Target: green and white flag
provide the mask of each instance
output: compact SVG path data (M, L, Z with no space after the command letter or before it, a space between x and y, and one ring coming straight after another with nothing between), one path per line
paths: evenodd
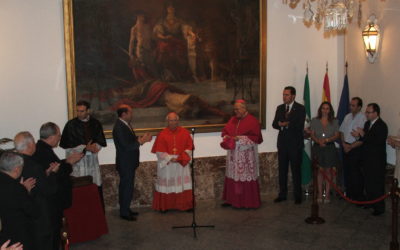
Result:
M302 184L305 185L309 184L311 180L312 171L311 170L311 140L305 140L305 146L303 152L301 169L302 177ZM310 91L308 73L308 69L307 72L305 79L303 98L306 113L305 126L306 128L310 126L311 117L310 100Z

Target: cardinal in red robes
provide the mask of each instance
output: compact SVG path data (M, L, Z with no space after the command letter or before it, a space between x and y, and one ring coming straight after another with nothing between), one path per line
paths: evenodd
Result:
M157 166L157 180L155 185L155 189L152 206L154 210L165 212L172 209L181 210L190 210L193 208L192 197L192 185L189 162L190 164L193 147L193 141L188 131L184 128L178 126L179 120L179 116L174 112L170 112L166 118L168 125L166 128L161 131L157 137L151 152L156 154L158 159Z
M222 206L232 206L238 208L257 208L261 205L258 179L259 175L258 148L257 145L263 142L260 125L259 121L247 111L246 101L242 100L237 100L234 105L235 116L231 118L224 128L222 132L223 141L220 145L227 150L227 162L224 186L223 197L224 202Z

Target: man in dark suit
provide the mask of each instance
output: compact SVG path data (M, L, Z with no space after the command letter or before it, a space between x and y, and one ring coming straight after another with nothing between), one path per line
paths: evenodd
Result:
M50 165L46 172L43 167L34 160L32 156L36 150L35 142L33 136L28 132L24 131L17 134L14 139L14 145L17 152L23 157L24 163L22 174L23 179L36 178L36 186L31 190L30 194L40 212L39 216L33 220L33 236L36 249L47 250L53 249L54 232L53 231L50 214L51 207L55 205L49 201L49 197L54 196L57 190L56 181L56 173L59 167L58 163L51 166Z
M23 160L21 156L11 152L3 152L0 158L0 217L2 226L0 233L0 245L3 244L2 239L10 239L12 244L19 242L23 244L23 248L29 250L35 249L34 244L32 222L38 216L39 212L36 205L31 197L29 193L35 184L32 178L30 184L24 185L18 181L23 169Z
M139 147L145 143L151 141L152 137L148 132L142 136L136 136L130 124L133 116L132 109L129 105L120 105L117 111L118 118L113 129L113 138L116 149L116 168L120 176L119 193L120 217L125 220L132 221L136 220L137 212L130 211L130 206L133 196L134 181L136 168L139 166Z
M296 90L293 86L284 87L283 96L283 101L284 103L278 106L275 115L272 126L279 131L277 143L279 168L279 196L273 201L276 202L286 201L287 197L287 182L289 162L291 167L294 191L295 204L300 204L302 200L301 179L301 169L302 153L304 146L304 136L305 110L304 106L296 102L295 103Z
M56 174L56 178L57 192L49 197L48 196L49 202L53 205L50 212L54 238L53 245L54 249L59 249L61 242L60 229L61 231L62 223L63 211L71 206L72 202L72 183L70 177L72 170L72 165L80 160L84 155L79 152L71 153L66 159L60 160L53 149L58 146L61 136L60 130L58 126L51 122L47 122L40 127L40 139L36 144L36 150L33 156L34 160L37 162L47 171L51 166L59 164L59 169Z
M380 108L378 104L374 103L369 103L366 109L366 113L367 121L362 130L361 128L354 132L354 136L359 136L361 145L362 155L361 165L364 173L365 183L365 189L367 200L374 200L384 195L385 191L385 180L386 158L386 141L388 134L388 128L385 122L380 117ZM382 201L372 205L373 211L372 215L377 216L384 213L385 209L385 205L384 201Z

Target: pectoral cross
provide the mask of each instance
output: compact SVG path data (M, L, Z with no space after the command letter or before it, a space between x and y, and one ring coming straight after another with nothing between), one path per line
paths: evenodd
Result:
M173 137L173 149L172 150L174 155L177 154L176 142L175 135Z

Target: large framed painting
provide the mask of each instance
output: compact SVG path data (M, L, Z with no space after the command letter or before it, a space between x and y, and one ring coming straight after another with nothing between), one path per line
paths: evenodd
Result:
M155 132L164 127L166 114L173 111L179 113L181 126L194 127L200 132L220 131L232 114L232 102L237 99L245 99L249 112L257 117L265 129L266 61L266 0L177 0L173 1L161 0L64 0L64 20L69 119L75 116L75 103L79 100L85 100L91 103L92 114L101 121L108 137L117 117L115 111L120 104L132 105L134 111L133 126L139 133L147 131Z

